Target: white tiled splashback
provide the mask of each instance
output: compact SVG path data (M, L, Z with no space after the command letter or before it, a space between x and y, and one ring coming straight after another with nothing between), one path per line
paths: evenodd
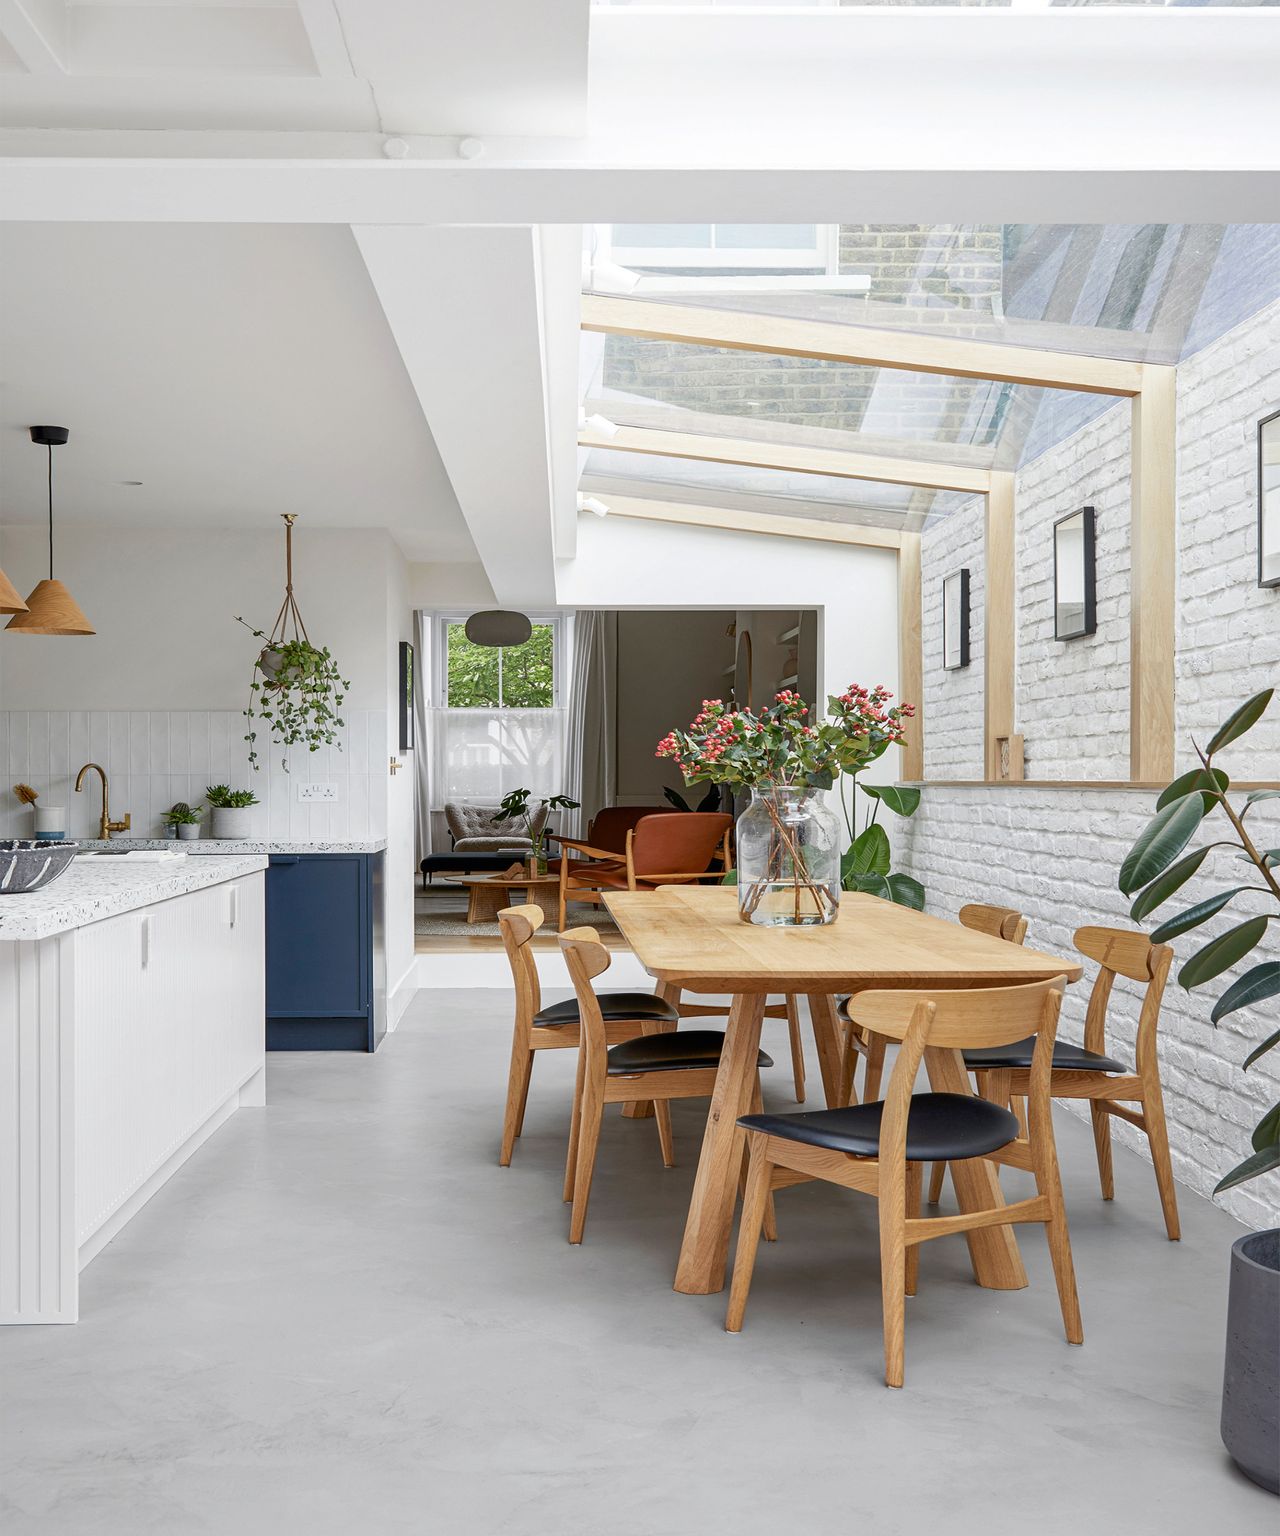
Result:
M386 834L388 740L386 711L348 710L340 747L290 750L288 773L281 764L282 753L259 735L260 767L256 773L247 767L243 714L233 710L137 712L95 711L0 711L0 762L5 772L0 788L0 837L32 836L33 814L11 793L14 783L27 782L38 791L42 805L66 807L69 836L96 837L101 802L96 774L75 794L74 778L82 763L98 761L109 775L112 819L132 814L131 836L160 836L162 813L178 800L200 805L210 783L252 788L261 803L252 808L251 836L294 840L359 839ZM317 781L336 784L336 803L300 803L296 784ZM202 827L207 835L208 807Z

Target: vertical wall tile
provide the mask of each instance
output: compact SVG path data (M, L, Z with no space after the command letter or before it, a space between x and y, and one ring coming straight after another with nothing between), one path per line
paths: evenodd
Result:
M89 760L89 713L85 711L70 711L67 715L67 764L69 772L73 775Z
M169 746L170 772L174 774L185 774L190 770L188 716L186 712L171 712L170 717Z
M129 718L129 754L128 767L130 774L144 775L151 771L150 752L150 716L145 712L131 712Z
M154 775L167 776L170 771L170 715L166 712L152 712L149 718L149 772Z

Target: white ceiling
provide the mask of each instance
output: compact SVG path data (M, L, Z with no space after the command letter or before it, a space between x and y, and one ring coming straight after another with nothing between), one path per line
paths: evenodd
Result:
M106 520L134 526L253 526L291 510L317 526L388 528L412 559L474 560L476 550L350 230L343 226L0 224L0 523L35 523L45 518L45 453L28 441L32 423L67 425L71 442L55 451L55 507L66 523Z

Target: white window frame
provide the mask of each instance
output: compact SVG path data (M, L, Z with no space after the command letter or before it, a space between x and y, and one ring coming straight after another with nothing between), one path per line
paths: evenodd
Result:
M517 705L465 706L451 706L448 696L448 657L447 628L453 624L464 625L475 609L436 612L433 616L432 650L433 654L432 698L439 708L484 709L500 712L510 708L527 709L539 708L560 709L567 694L564 675L566 654L565 615L559 612L528 612L527 616L533 625L551 625L552 631L553 700L550 706Z
M612 239L612 224L596 225L596 249L601 258L622 267L664 268L669 267L754 271L764 268L781 271L811 271L816 268L828 275L838 274L839 224L815 224L816 239L813 248L797 249L690 247L663 248L615 246ZM712 223L713 239L716 225Z

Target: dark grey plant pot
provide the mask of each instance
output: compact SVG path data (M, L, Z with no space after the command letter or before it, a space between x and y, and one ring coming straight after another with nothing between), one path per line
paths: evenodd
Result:
M1222 1440L1235 1463L1251 1480L1273 1493L1280 1493L1280 1228L1245 1235L1232 1246L1221 1430Z
M0 894L21 894L35 891L48 884L65 872L79 851L77 842L17 839L0 841Z

